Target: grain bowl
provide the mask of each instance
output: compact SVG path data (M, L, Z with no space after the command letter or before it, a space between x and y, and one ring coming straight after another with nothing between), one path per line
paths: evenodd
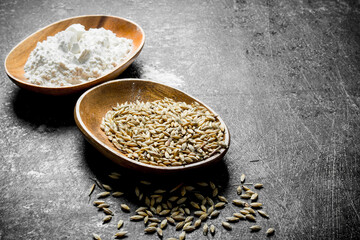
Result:
M122 79L104 83L87 91L78 99L74 112L75 120L78 127L88 141L105 156L124 167L145 172L158 173L168 173L193 169L210 165L220 161L228 150L230 142L230 134L223 120L209 107L200 101L177 89L161 84L146 80L136 79ZM140 109L154 104L161 104L162 116L147 116L149 112L141 116L140 111L133 112L132 107ZM171 111L164 106L175 107L182 116L195 114L194 121L176 116L176 110L171 117L166 114ZM196 108L204 112L203 116L197 116ZM146 118L150 124L151 129L145 129L149 126L144 122ZM135 116L135 120L129 115L129 111ZM203 132L208 132L209 136L202 135ZM173 121L165 121L173 116ZM152 114L160 109L154 108ZM135 130L131 130L131 126L136 126ZM118 122L119 126L115 126L114 122ZM154 144L154 139L159 142Z

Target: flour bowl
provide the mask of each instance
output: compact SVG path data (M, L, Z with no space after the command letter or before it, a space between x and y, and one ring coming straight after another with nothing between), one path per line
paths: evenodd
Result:
M215 115L224 127L224 143L228 146L230 145L230 135L228 129L222 119L209 107L195 98L177 89L161 84L146 80L136 79L123 79L110 81L94 87L83 93L78 100L74 112L75 121L78 127L88 141L99 151L108 158L120 165L124 167L148 173L156 173L160 174L175 173L189 170L202 168L213 164L221 160L227 152L228 147L222 148L217 152L204 160L180 166L156 166L140 162L132 159L128 157L116 148L101 129L100 127L102 120L106 113L119 103L120 104L127 102L134 102L137 100L145 102L149 102L166 98L171 98L177 102L191 103L195 102L204 107L211 113Z
M93 15L87 15L67 19L54 23L34 33L21 42L11 50L5 60L5 69L8 76L14 83L20 87L34 92L51 95L66 95L82 91L96 85L115 78L128 68L141 52L145 42L145 35L141 27L137 24L129 20L122 18L113 16ZM64 30L73 24L82 24L85 28L87 30L91 28L104 28L115 33L117 37L123 37L133 40L133 49L120 65L107 74L90 81L76 85L59 87L49 87L30 83L24 75L24 66L29 57L30 53L35 49L37 43L46 40L48 36L53 36L59 32Z

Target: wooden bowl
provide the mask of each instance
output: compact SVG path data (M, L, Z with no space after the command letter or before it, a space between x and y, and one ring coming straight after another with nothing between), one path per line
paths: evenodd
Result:
M123 72L134 61L141 51L144 45L145 37L143 30L140 26L133 22L123 18L112 16L88 15L66 19L52 24L36 32L21 42L10 51L5 61L5 66L6 72L10 79L17 85L22 88L39 93L51 95L65 95L75 93L93 86L115 78ZM72 86L58 87L49 87L36 85L29 82L24 76L24 66L30 54L35 47L37 43L46 40L48 36L52 36L59 32L64 30L71 25L77 23L84 25L86 30L90 28L104 28L112 31L119 37L123 37L134 40L133 41L134 46L132 51L124 61L111 72L103 76L85 83Z
M217 115L211 108L195 98L190 96L183 92L174 88L162 84L140 79L123 79L110 81L94 87L90 89L81 95L76 104L74 111L75 120L78 127L88 141L99 151L108 158L121 166L146 173L164 174L171 173L208 166L221 160L226 153L228 148L219 150L220 152L202 161L182 166L172 166L167 167L155 166L135 161L127 157L114 147L100 127L102 119L109 110L118 103L129 102L133 102L137 100L146 102L162 99L166 97L174 99L176 101L182 101L188 103L196 102L205 107L211 112ZM225 125L225 142L229 147L230 143L230 135L228 129L222 119L219 117L217 118Z

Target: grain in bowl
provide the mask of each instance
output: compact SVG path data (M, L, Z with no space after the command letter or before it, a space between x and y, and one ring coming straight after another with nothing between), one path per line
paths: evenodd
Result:
M100 127L104 132L112 143L118 150L129 158L142 163L158 166L180 166L202 161L210 157L222 149L228 147L224 141L225 137L225 126L206 108L195 102L190 104L183 102L177 102L169 98L148 102L142 102L138 101L119 104L106 113L102 120Z

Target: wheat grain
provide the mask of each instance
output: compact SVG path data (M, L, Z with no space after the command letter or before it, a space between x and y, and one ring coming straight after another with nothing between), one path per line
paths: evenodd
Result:
M269 236L273 234L274 234L275 230L274 228L269 228L266 232L267 235Z
M250 227L250 230L253 231L260 231L261 230L261 226L257 225L254 225Z
M186 232L184 230L179 236L179 240L184 240L186 236Z
M260 215L265 218L269 218L269 215L265 212L261 210L257 210L259 214Z
M90 197L93 192L95 188L96 184L93 184L90 189L89 195Z
M148 227L144 229L144 232L147 233L154 233L158 230L157 229L156 227Z
M94 233L92 235L94 240L101 240L101 238L98 234Z
M263 204L258 202L253 202L249 204L251 205L250 206L253 208L261 208Z
M232 229L231 225L227 222L222 222L222 226L227 230L231 230Z
M131 216L130 219L132 221L139 221L144 219L144 216L140 215L133 215L135 216Z
M247 210L249 214L250 213L254 215L256 214L255 210L250 207L245 207L244 209L246 212Z
M177 223L175 227L176 230L178 230L182 229L185 224L185 221L180 221L182 222Z
M108 191L112 191L112 189L109 185L103 184L102 183L103 188Z
M176 102L171 99L167 98L147 103L136 101L132 103L124 103L113 108L113 110L107 112L101 123L101 128L115 147L129 158L144 163L154 165L167 167L184 165L202 161L222 149L229 147L224 143L225 135L225 126L211 113L204 107L195 102L191 104Z
M233 213L233 216L238 218L241 219L246 219L245 215L244 215L240 213Z
M220 213L220 211L216 210L214 211L210 214L210 218L212 218L213 219L218 217Z
M234 216L235 217L226 217L226 220L229 222L238 222L239 220L239 218L238 218Z
M106 203L105 202L101 200L97 200L92 203L96 206L99 205Z
M123 195L125 193L117 191L115 192L113 192L112 195L114 197L119 197Z
M101 208L108 208L110 205L106 203L101 203L103 204L100 204L96 207Z
M245 178L246 178L245 174L242 174L240 178L241 183L244 183L245 182Z
M105 223L109 222L112 218L112 216L110 215L108 215L103 218L103 223Z
M106 208L102 208L103 212L108 215L114 215L112 211L110 209Z
M211 234L214 235L216 230L215 226L213 224L209 226L211 227L209 229Z
M251 201L256 201L258 199L258 195L259 194L255 193L251 196L250 200L251 198Z
M123 211L128 212L130 211L130 207L125 204L121 204L120 206Z
M117 224L117 229L119 229L123 226L124 222L123 220L119 220Z
M238 186L237 189L237 194L240 195L241 195L242 191L242 187L240 186Z
M110 192L105 191L107 192L102 192L97 195L97 198L104 198L109 196L110 194Z
M245 216L247 220L252 221L256 221L256 219L253 215L249 214L246 214Z
M160 228L156 228L157 233L160 238L164 237L163 236L163 230Z
M218 195L218 199L222 202L228 203L228 200L223 196Z
M225 206L225 202L219 202L215 204L215 208L223 208Z
M195 230L195 227L193 226L187 226L182 229L186 232L191 232Z
M206 222L203 227L203 235L206 236L207 236L209 228L208 229L208 225Z
M126 236L128 232L129 231L122 231L115 233L114 237L115 235L115 238L122 238Z

